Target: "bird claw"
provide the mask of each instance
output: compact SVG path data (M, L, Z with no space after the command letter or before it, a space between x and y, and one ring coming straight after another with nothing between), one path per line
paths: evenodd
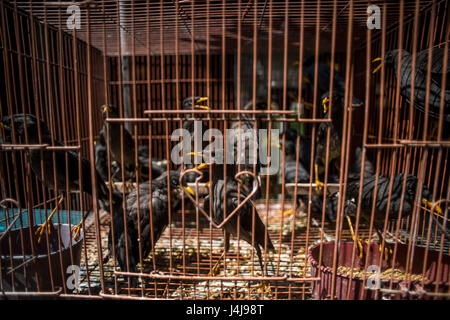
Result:
M359 249L359 256L360 260L362 260L364 256L364 247L363 243L368 244L368 241L364 240L360 238L359 237L356 241L357 244Z
M75 233L73 237L74 240L77 240L81 230L82 226L81 222L80 224L77 225L73 227L72 226L71 233Z
M318 180L316 180L315 184L317 185L315 187L317 194L321 195L324 187L324 183Z
M46 221L40 226L37 229L35 233L36 237L39 233L38 242L40 244L46 225L48 229L48 234L51 234L50 222L51 224L53 216L57 210L57 209L62 202L64 198L62 197L61 197L56 206L48 217Z
M392 249L391 245L385 242L384 253L384 255L383 255L385 259L385 261L388 261L390 257L393 253L393 249ZM380 244L379 248L380 254L382 251L381 246Z
M42 238L42 237L44 233L45 228L47 227L48 231L48 234L51 234L51 230L49 220L47 220L47 221L36 229L35 234L37 237L38 235L38 245L41 242Z

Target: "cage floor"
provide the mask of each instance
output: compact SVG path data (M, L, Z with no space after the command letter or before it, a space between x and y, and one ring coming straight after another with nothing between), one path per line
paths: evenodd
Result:
M320 224L320 220L312 218L309 228L307 228L307 216L304 212L282 217L279 211L280 203L271 203L267 211L269 230L269 234L276 249L275 253L268 254L267 272L266 276L286 275L290 278L304 278L296 281L276 280L263 283L256 281L239 280L159 279L144 277L137 281L137 287L128 287L128 281L120 275L114 275L114 264L112 260L103 265L105 290L108 294L129 295L138 297L172 299L311 299L310 266L305 253L308 247L322 240L326 241L334 239L335 227L333 223L325 222L322 235ZM157 243L154 251L138 267L144 273L154 272L188 277L207 276L222 254L224 245L223 232L210 227L201 216L197 225L195 213L191 211L185 215L184 229L181 220L182 213L175 213L172 225L167 228ZM214 276L227 277L261 276L261 270L255 250L243 240L238 243L236 238L231 237L230 248L225 260L221 260L219 269ZM97 294L101 289L96 237L93 223L86 231L86 240L82 255L80 294ZM107 236L110 222L109 215L102 215L100 226L103 252L102 257L107 254ZM261 217L265 222L266 210L265 204L260 204L256 206ZM344 228L342 235L344 240L352 239L348 228ZM360 234L363 238L368 236L368 230L360 228ZM285 210L290 209L290 204L285 204ZM86 270L86 255L88 262ZM116 271L120 271L116 264Z

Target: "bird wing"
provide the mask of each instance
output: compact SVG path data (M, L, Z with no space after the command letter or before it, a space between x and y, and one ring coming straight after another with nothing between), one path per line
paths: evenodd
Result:
M102 145L106 146L106 126L104 125L101 130L99 134L99 143Z
M450 74L450 54L448 54L447 59L447 67L444 71L443 64L445 51L444 48L432 48L431 69L431 79L434 84L439 88L441 88L442 78L442 74L447 74L446 91L450 90L450 79L448 75ZM419 71L426 75L428 71L428 59L430 51L427 49L422 51L417 54L416 61L417 67Z
M447 61L447 67L444 71L443 66L444 55L445 51L444 48L432 48L431 73L436 73L440 74L445 73L450 73L450 54L448 54ZM416 61L417 66L422 72L427 72L428 68L428 58L430 50L426 49L421 51L417 54Z

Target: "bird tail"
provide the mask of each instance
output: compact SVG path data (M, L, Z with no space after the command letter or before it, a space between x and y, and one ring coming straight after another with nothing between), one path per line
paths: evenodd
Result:
M111 257L111 249L109 249L107 254L103 259L103 264L104 264L108 263Z
M255 228L253 232L254 232L255 236L255 244L258 243L264 250L265 246L265 237L267 231L267 247L268 251L275 251L275 248L268 233L268 231L264 223L261 219L256 209L255 205L251 200L250 203L255 209Z
M109 207L109 192L108 188L103 179L97 170L96 171L97 188L98 198L104 210Z
M267 248L269 252L275 252L275 248L273 244L269 235L267 235Z

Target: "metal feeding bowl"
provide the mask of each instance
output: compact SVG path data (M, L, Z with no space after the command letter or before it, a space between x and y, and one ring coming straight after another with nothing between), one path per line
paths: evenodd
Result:
M47 233L45 231L39 244L33 230L30 231L28 227L11 230L4 236L0 245L0 255L2 282L5 291L26 291L53 291L52 288L50 274L52 274L54 287L55 292L58 287L63 287L63 281L73 273L66 273L70 265L80 266L83 231L81 230L77 240L73 239L68 224L54 224L54 229L48 238L49 250L47 248ZM32 234L35 248L35 252L33 256L30 240L30 234ZM61 233L61 250L59 250L59 244L58 233ZM63 277L61 272L65 273ZM48 253L50 250L50 257Z
M367 278L372 274L367 272L363 282L363 271L357 273L356 269L363 269L366 257L360 258L356 248L353 264L353 275L350 280L350 270L354 241L340 242L338 261L338 270L336 276L334 298L343 300L348 299L352 300L359 299L367 300L376 298L393 299L440 299L439 293L449 293L450 256L445 254L440 255L438 251L427 250L423 247L414 246L414 257L411 270L411 281L408 289L406 280L394 277L390 289L391 272L386 272L384 277L383 272L392 267L392 260L387 261L382 258L380 283L378 287L382 290L371 290L367 285ZM335 242L331 241L322 243L322 259L320 270L320 281L313 281L313 295L315 299L327 299L331 297L333 257ZM397 248L395 268L399 272L405 272L408 256L408 244L397 243ZM311 265L311 277L319 277L318 263L321 249L321 244L319 243L309 248L308 259ZM379 266L380 257L379 244L374 242L370 246L370 250L368 258L368 266ZM367 254L368 245L364 245L364 253ZM424 277L422 278L424 263L426 263ZM422 279L425 280L422 287ZM370 280L371 283L376 283Z

